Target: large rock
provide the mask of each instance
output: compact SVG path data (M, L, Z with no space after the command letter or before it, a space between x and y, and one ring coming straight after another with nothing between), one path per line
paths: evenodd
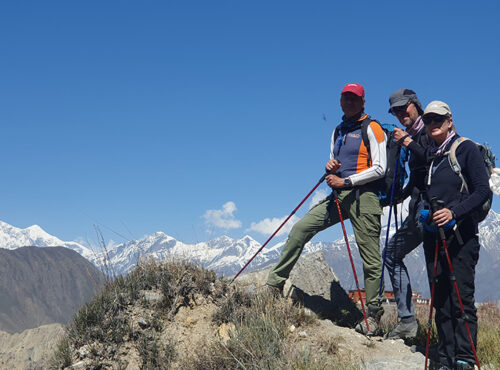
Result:
M298 300L322 318L327 318L336 322L337 324L345 326L352 326L363 317L361 313L350 299L344 289L340 286L339 281L332 269L326 262L323 252L319 251L311 254L301 256L292 270L291 274L284 287L284 296ZM237 282L250 287L259 287L265 285L270 268L250 272L239 277Z

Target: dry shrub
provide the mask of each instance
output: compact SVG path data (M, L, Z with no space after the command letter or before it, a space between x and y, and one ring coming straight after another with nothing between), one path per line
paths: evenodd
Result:
M173 340L169 340L166 344L162 344L159 339L158 336L153 333L148 335L141 335L139 339L136 342L136 348L141 356L143 369L165 369L169 368L172 362L177 356L177 352Z
M51 358L50 363L49 367L53 369L53 368L58 369L67 367L71 365L73 361L73 357L72 355L70 346L67 340L63 339L58 343L56 352L52 359Z
M175 357L175 343L161 343L158 338L164 327L163 322L172 318L181 306L190 304L196 295L207 297L212 301L217 301L227 294L229 284L227 280L217 278L215 273L192 263L181 261L155 262L150 260L139 264L130 274L118 277L109 283L89 302L80 308L69 325L66 341L68 346L61 346L54 357L61 366L70 362L72 357L78 358L75 354L77 349L85 345L99 349L89 354L89 361L121 361L117 356L118 348L126 341L134 344L141 356L145 368L166 367ZM141 306L143 314L150 318L149 327L141 330L133 329L137 326L132 312ZM163 293L162 302L148 302L141 292L149 290Z
M240 368L244 369L283 368L288 361L285 355L286 341L288 334L288 328L292 325L298 326L306 321L303 316L303 308L293 304L289 300L275 298L269 291L263 291L258 294L252 295L235 288L228 297L222 303L218 311L214 314L213 321L218 324L231 321L235 327L226 343L217 341L207 346L202 346L193 352L197 353L189 360L186 368L197 369L217 368L224 369L235 369Z
M292 325L296 327L306 327L316 324L315 316L306 315L304 309L301 305L294 304L289 300L276 298L269 291L263 290L255 294L250 294L235 287L220 306L219 310L213 315L213 322L218 325L230 322L235 325L235 329L231 332L228 340L224 342L221 340L210 343L205 343L193 350L194 355L183 365L184 369L353 369L359 368L352 359L338 356L338 344L341 338L325 338L319 341L314 348L299 348L295 339L290 334L289 329Z

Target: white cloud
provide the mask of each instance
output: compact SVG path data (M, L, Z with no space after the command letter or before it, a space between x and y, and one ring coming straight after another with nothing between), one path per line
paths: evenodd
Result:
M207 225L216 227L224 229L236 229L242 227L242 222L234 218L234 213L237 209L235 203L231 201L229 201L222 206L222 209L218 210L207 210L203 216Z
M250 228L246 231L253 231L258 232L264 235L272 235L288 216L285 216L281 218L273 218L271 219L267 218L258 222L252 222ZM287 222L280 230L276 235L279 236L286 233L289 233L292 227L300 218L294 215L287 221Z
M328 193L326 189L319 189L318 191L317 189L313 195L313 196L309 205L309 210L315 205L317 204L328 196Z

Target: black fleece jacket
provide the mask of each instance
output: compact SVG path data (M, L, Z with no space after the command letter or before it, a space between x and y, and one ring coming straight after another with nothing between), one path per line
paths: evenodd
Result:
M472 212L480 207L488 198L490 194L489 181L482 156L477 146L474 142L467 140L460 144L456 151L457 159L461 167L461 171L467 184L470 193L467 193L465 189L461 191L462 182L460 178L452 169L449 164L448 155L444 155L436 157L430 156L427 150L427 155L429 167L433 159L430 183L429 182L428 173L425 177L428 199L435 197L439 200L444 201L445 207L454 212L457 220L459 221L471 215ZM448 145L446 151L447 153L452 143L459 137L457 135Z
M422 130L412 137L413 141L407 147L410 153L408 162L409 172L410 170L409 180L403 192L403 200L409 196L418 195L420 192L425 191L425 184L424 180L427 172L426 169L427 160L426 155L426 150L430 143L430 139L427 134L427 133L424 127Z

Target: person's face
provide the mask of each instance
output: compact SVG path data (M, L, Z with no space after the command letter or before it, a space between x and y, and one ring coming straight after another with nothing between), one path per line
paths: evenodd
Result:
M414 103L410 102L406 105L401 107L392 108L392 112L397 118L402 125L408 128L412 126L417 120L419 115L418 111Z
M429 136L439 145L444 142L452 130L453 121L451 117L434 114L428 114L423 118L426 130Z
M350 92L346 92L341 95L340 104L343 111L346 117L352 117L363 111L364 107L364 98Z

